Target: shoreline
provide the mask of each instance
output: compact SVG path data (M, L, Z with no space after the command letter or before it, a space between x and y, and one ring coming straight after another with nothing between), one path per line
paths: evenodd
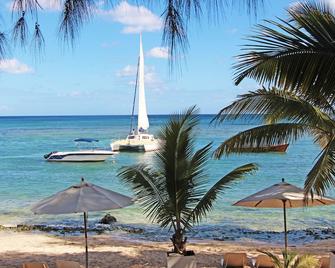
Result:
M50 268L54 268L55 261L59 259L77 261L84 265L84 240L83 236L57 236L50 234L37 231L24 231L20 232L8 231L0 231L0 267L21 267L23 262L40 261L48 263ZM166 252L172 248L170 241L162 242L143 241L133 240L125 240L111 234L103 234L101 235L90 235L88 239L89 247L90 267L95 268L131 267L132 268L149 267L153 268L166 266ZM188 244L188 250L195 250L199 267L218 267L224 252L246 252L249 257L255 257L260 253L256 250L269 250L278 254L281 252L282 246L275 244L248 240L242 241L191 240ZM290 249L299 253L306 253L318 256L327 256L328 252L334 249L335 239L331 239L307 244L303 245L291 246Z
M200 241L221 241L240 242L245 240L256 241L262 243L271 240L272 244L279 245L283 244L284 231L267 231L229 226L224 227L213 225L200 225L194 227L193 230L189 231L187 236ZM88 232L92 235L108 235L117 236L123 239L133 241L135 240L147 242L160 242L169 241L170 235L169 231L153 225L149 226L132 224L126 224L115 222L109 224L93 223L88 226ZM71 225L67 224L31 224L5 225L0 225L0 231L25 232L40 232L56 236L80 236L84 231L82 224ZM288 231L289 238L289 242L293 241L297 245L303 245L307 243L311 243L331 240L335 240L335 228L327 226L324 227L303 229L299 230L292 229Z

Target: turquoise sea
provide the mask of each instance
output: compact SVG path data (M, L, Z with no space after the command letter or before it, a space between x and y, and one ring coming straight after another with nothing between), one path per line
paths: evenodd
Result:
M73 149L74 145L73 140L80 137L96 138L100 140L100 147L108 147L111 140L123 138L129 130L129 116L47 116L45 117L0 117L0 224L5 225L21 224L82 225L81 215L47 216L35 216L30 211L30 206L45 197L79 182L82 176L88 181L128 195L132 194L116 175L120 167L143 162L151 163L152 153L121 153L114 158L102 163L51 163L44 161L43 155L51 151ZM282 209L250 209L230 206L235 202L244 197L280 181L283 177L288 182L302 187L306 175L312 166L320 150L312 141L311 137L305 137L294 144L290 145L286 153L247 154L225 157L220 160L211 160L208 167L209 187L225 174L237 166L251 162L259 163L260 168L257 173L237 183L225 192L222 198L217 202L214 210L200 226L194 228L191 237L201 239L242 239L246 238L282 242ZM302 209L293 209L288 211L288 226L291 231L288 239L297 243L310 241L314 239L335 238L335 206ZM161 230L146 220L138 206L134 206L111 212L118 220L117 226L133 228L141 228L145 231L140 234L120 233L127 237L156 240L166 239L169 230ZM228 122L220 126L209 125L213 115L202 115L200 125L197 131L197 146L199 147L213 141L215 147L223 140L240 131L261 123L256 121L251 122L244 120ZM169 116L150 116L151 133L157 133ZM90 226L95 226L105 212L89 214ZM334 191L330 195L335 197Z

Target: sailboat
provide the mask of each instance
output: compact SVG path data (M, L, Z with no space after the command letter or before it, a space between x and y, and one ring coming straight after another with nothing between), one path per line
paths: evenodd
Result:
M130 127L130 131L126 139L117 140L111 143L111 147L112 151L120 151L143 152L154 151L160 149L160 140L155 138L154 135L148 133L149 125L149 121L147 113L145 94L144 79L144 56L142 42L142 36L140 33L140 48L138 62L134 97L131 120ZM133 128L134 114L137 92L138 90L138 112L137 129Z

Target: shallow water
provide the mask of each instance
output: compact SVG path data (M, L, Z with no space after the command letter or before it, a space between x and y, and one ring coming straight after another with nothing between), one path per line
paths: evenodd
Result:
M149 163L153 153L140 154L134 153L121 153L114 158L102 163L49 163L43 160L43 155L51 151L73 149L73 139L81 137L99 138L101 147L108 147L111 140L124 137L129 130L129 116L70 116L68 117L0 117L0 220L0 224L39 223L55 224L64 223L68 225L81 224L81 219L78 215L50 216L35 216L30 211L30 206L41 199L80 181L81 176L88 181L131 196L131 192L116 175L120 167L143 162ZM208 168L208 188L220 178L234 168L245 163L254 162L260 165L259 171L226 190L222 198L216 203L215 208L201 226L195 228L193 236L197 238L226 239L239 239L244 236L259 239L271 239L280 242L283 234L271 232L282 232L282 209L252 209L230 206L236 201L277 182L284 178L290 183L302 186L306 175L312 166L319 152L319 148L313 144L311 138L305 137L289 147L287 153L275 153L234 155L218 160L210 160ZM288 211L288 226L293 232L290 239L296 241L305 241L304 232L298 231L310 228L335 228L335 206L304 209L293 209ZM253 126L260 122L235 121L216 127L208 125L213 116L201 115L201 123L198 130L197 148L213 141L215 147L226 138L242 130ZM168 231L158 231L155 225L148 223L138 206L134 206L111 212L121 224L144 228L146 233L137 236L147 239L164 239ZM160 127L167 120L168 116L150 116L151 133L157 133ZM104 213L90 213L90 223L94 225Z

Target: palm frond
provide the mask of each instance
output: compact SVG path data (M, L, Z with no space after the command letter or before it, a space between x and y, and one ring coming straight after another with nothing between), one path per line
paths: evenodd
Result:
M90 19L93 11L95 7L95 0L65 0L64 2L62 15L61 18L61 23L59 29L59 31L63 40L73 45L77 34L78 34L80 29L82 25Z
M260 252L266 255L271 258L271 259L275 266L275 268L284 268L282 263L279 257L276 255L268 251L257 250Z
M184 54L189 45L188 40L185 22L180 12L181 11L177 9L174 4L175 0L168 0L168 5L166 9L163 14L164 23L162 40L164 45L167 45L169 49L170 66L171 70L173 67L173 63L183 54Z
M262 84L266 83L288 89L301 92L306 95L315 98L320 95L329 99L333 104L334 96L333 89L335 85L334 73L335 61L335 55L334 51L335 45L335 18L331 8L324 3L301 2L288 10L288 20L266 21L269 26L262 25L258 25L256 29L255 35L248 38L251 44L244 47L247 52L238 56L238 63L234 66L235 70L235 83L238 84L246 77L253 78Z
M144 212L151 221L159 223L162 227L166 227L169 224L174 225L174 218L172 213L173 209L169 203L169 198L164 190L164 179L158 174L151 170L148 166L138 165L137 166L127 167L122 168L117 176L120 176L127 185L131 186L136 195L138 200L144 208Z
M190 186L191 181L189 170L196 167L190 167L190 163L192 159L194 144L194 139L193 135L194 127L198 124L199 118L197 110L194 106L182 113L174 115L162 130L159 136L164 142L163 148L157 153L157 163L158 169L165 173L166 181L166 190L169 196L169 200L174 209L177 216L176 221L185 225L188 223L184 220L187 218L187 214L191 212L191 209L186 206L188 199L192 194Z
M207 145L195 152L193 156L188 163L184 179L187 183L186 187L180 192L178 200L181 208L187 208L187 213L183 213L182 221L186 229L191 229L192 225L189 220L191 216L193 208L194 208L202 197L206 194L207 190L208 177L207 176L206 169L209 158L211 147L211 143L207 144Z
M333 136L327 146L323 149L321 154L316 163L308 174L305 182L305 186L304 191L305 189L306 194L310 194L313 198L314 192L318 195L325 195L327 190L335 186L335 168L334 170L335 164L335 139Z
M27 40L28 32L28 27L25 16L25 11L23 11L21 16L16 22L13 28L12 35L13 40L16 44L18 42L23 48L25 45Z
M22 14L22 12L26 12L27 11L31 13L33 15L37 15L37 11L42 8L38 0L13 0L12 6L12 10L13 12L17 12L18 14Z
M228 118L237 118L244 115L248 115L252 114L260 117L264 117L267 123L274 123L286 120L300 124L306 124L315 126L325 130L331 132L334 127L334 122L329 115L316 106L312 104L297 93L280 90L275 88L269 89L263 88L254 92L250 92L246 94L239 96L239 99L221 110L212 121L222 122Z
M310 128L304 124L288 123L279 123L275 124L264 125L260 126L243 131L231 137L223 142L214 152L214 157L217 159L221 158L223 154L227 155L233 153L243 153L245 150L245 148L255 148L256 152L258 147L270 146L275 145L289 143L295 141L299 138L306 134L310 133Z
M270 257L271 259L274 264L275 268L317 268L319 264L319 263L318 259L313 256L305 254L303 255L298 255L298 254L294 252L290 252L282 251L283 260L282 260L276 255L268 251L264 251L260 250L258 251Z
M35 23L35 28L33 36L32 44L33 44L34 51L36 55L41 53L44 50L45 42L42 32L40 28L40 26L38 22Z
M196 223L200 222L202 219L213 207L214 202L217 198L219 194L223 192L223 190L228 188L231 184L233 182L244 177L247 174L253 172L257 169L257 164L250 163L239 167L235 169L223 177L208 190L205 195L204 194L198 203L193 210L191 215L192 217L192 221Z
M304 255L298 256L295 260L294 265L292 265L292 268L318 268L320 264L319 265L319 260L313 256L305 254Z
M5 58L6 55L8 51L8 44L7 39L5 33L1 32L0 33L0 61Z

